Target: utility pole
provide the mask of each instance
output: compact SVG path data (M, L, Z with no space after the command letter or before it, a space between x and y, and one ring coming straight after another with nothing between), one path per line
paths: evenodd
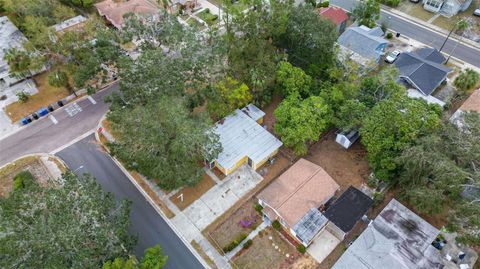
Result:
M441 52L444 46L452 33L455 29L456 28L456 24L454 24L454 25L448 34L442 45L439 50Z

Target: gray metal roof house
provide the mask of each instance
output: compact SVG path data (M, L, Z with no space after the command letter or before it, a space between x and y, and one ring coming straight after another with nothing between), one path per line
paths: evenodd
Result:
M341 49L350 51L353 55L348 56L352 59L364 66L366 62L371 61L379 63L381 57L384 53L386 46L388 42L382 37L384 33L380 28L381 27L369 28L363 25L356 27L350 27L339 37L337 42L341 47Z
M210 162L210 167L216 167L222 172L227 175L244 163L246 163L251 167L256 170L277 153L283 143L261 125L265 113L255 106L251 104L244 108L235 110L234 112L218 122L212 130L219 135L221 145L223 149L216 159Z
M442 64L447 60L438 50L430 48L422 48L412 52L403 52L395 62L396 67L399 69L401 79L402 79L414 87L426 96L430 95L447 77L447 75L453 70Z
M393 199L344 253L332 268L335 269L368 269L377 268L400 269L436 269L444 268L444 264L440 252L435 248L431 244L436 238L440 231L431 225L394 199Z

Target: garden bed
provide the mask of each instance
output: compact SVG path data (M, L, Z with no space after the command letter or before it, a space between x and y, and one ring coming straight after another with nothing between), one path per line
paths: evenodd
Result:
M13 181L15 176L19 173L23 171L29 171L33 176L39 183L40 185L45 186L48 182L50 176L47 169L37 156L29 156L17 160L14 162L5 166L0 169L0 197L6 197L11 191L13 187Z
M169 198L180 210L183 210L194 202L216 184L207 174L204 174L202 180L198 182L195 186L181 188L175 195Z
M232 241L238 238L243 234L248 234L256 228L262 221L262 219L259 213L255 211L254 206L254 199L252 198L246 202L239 208L235 211L214 229L210 234L211 238L216 242L217 247L224 248L228 246Z
M267 268L271 269L286 268L290 268L302 255L292 246L287 242L284 241L276 231L269 227L262 231L255 237L253 239L252 245L247 249L242 251L231 260L238 268L247 269L260 269Z
M207 25L211 26L218 23L218 15L212 14L210 10L208 8L196 14L197 17L204 21Z

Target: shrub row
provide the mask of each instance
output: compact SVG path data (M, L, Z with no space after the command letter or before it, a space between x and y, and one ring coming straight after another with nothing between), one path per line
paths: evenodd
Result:
M252 245L253 241L250 239L246 241L243 246L243 249L247 249Z
M227 246L223 248L223 252L226 253L231 251L239 245L243 240L247 238L247 235L242 233L234 240L228 245Z

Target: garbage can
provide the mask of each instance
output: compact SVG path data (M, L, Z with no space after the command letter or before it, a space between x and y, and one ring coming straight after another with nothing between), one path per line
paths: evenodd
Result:
M44 116L48 114L49 112L46 108L42 108L40 109L39 109L37 113L38 113L39 116Z
M31 122L31 119L27 117L26 117L22 119L21 122L24 126L25 125Z

